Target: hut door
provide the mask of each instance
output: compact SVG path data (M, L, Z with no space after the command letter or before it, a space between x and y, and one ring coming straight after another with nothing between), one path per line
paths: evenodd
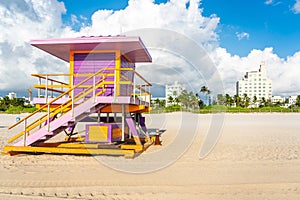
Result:
M101 69L105 69L109 68L109 70L104 70L103 72L96 76L95 81L98 82L102 79L104 74L106 74L107 75L105 81L109 81L112 82L114 81L114 77L110 75L114 72L111 68L115 68L115 53L75 53L74 56L74 73L73 84L76 85L84 80L90 76L96 73ZM88 87L93 85L93 78L92 78L87 81L79 88L75 89L74 94L75 96L84 90ZM107 87L112 87L111 90L113 89L113 84L108 84L104 86ZM93 92L91 92L86 96L88 97L92 96ZM109 95L108 90L105 94L105 95ZM100 88L95 92L98 92L102 89Z

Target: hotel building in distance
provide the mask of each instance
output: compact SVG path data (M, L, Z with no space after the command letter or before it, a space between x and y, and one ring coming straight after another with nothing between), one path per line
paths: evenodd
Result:
M265 63L262 63L260 66L259 71L256 71L246 72L246 74L242 80L237 81L236 88L237 95L241 97L245 94L246 94L252 101L255 95L257 99L257 100L261 100L264 96L265 100L267 100L272 98L272 80L267 77L267 75Z

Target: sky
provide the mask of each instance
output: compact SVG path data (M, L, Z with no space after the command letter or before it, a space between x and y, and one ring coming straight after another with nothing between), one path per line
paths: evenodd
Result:
M228 0L201 0L199 6L203 11L203 16L208 16L215 15L220 18L220 22L217 28L220 46L226 48L229 53L241 56L246 56L250 53L252 49L263 49L267 47L273 47L273 52L282 57L286 57L293 54L297 51L300 51L300 47L296 41L299 40L300 30L300 6L300 1L298 4L298 12L294 7L297 1L293 0L278 1L278 0ZM89 0L85 1L77 0L67 0L63 0L67 10L66 14L63 17L65 23L69 25L72 24L72 17L77 16L78 20L84 23L91 23L91 17L94 12L100 9L118 10L123 9L128 6L128 0L117 0L107 1ZM166 1L153 1L157 4L168 2Z
M143 0L113 0L109 1L93 0L0 0L0 95L9 91L23 92L37 81L29 75L35 73L65 73L69 70L67 64L29 45L30 39L71 37L99 35L115 35L145 28L149 28L172 31L183 35L201 47L210 59L206 66L216 69L224 87L224 93L235 94L235 82L243 78L247 71L256 71L262 62L266 63L268 76L273 80L273 95L287 96L300 94L300 6L300 0L287 0L283 1L275 0L175 0L165 1ZM215 88L203 68L199 67L198 73L192 73L194 68L188 66L187 61L165 52L159 51L155 48L149 50L153 60L152 68L147 69L140 67L142 74L158 86L170 84L176 80L195 91L205 84L211 84L207 87ZM174 44L169 44L169 48L175 48ZM147 37L141 33L148 44ZM186 48L186 53L192 50ZM155 77L151 69L155 70Z

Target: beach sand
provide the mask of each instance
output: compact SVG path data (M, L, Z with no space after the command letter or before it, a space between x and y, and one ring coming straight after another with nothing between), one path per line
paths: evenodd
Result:
M56 155L45 154L39 155L28 155L22 154L14 156L2 155L0 159L0 199L129 199L250 199L300 199L300 114L286 113L223 114L202 114L176 113L146 115L146 121L149 128L159 128L167 130L161 135L162 146L152 146L145 152L135 159L125 159L124 157ZM2 149L9 137L16 133L12 131L7 131L7 127L15 122L16 115L1 114L0 119L0 148ZM221 128L220 137L212 151L203 160L198 157L207 133L218 135L217 128ZM83 124L78 126L78 130L82 129Z

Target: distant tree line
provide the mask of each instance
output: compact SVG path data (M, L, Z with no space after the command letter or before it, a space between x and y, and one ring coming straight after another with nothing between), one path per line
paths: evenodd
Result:
M209 89L205 86L202 86L198 93L189 92L186 90L184 90L178 95L174 98L171 96L168 97L167 100L164 100L156 99L153 101L152 102L152 106L160 108L165 108L166 102L166 101L170 104L172 104L168 107L178 108L182 108L187 110L192 109L192 110L195 109L203 108L205 106L204 102L200 99L200 97L199 93L201 93L208 98L211 93Z
M227 107L248 108L278 107L282 106L288 102L287 98L285 102L278 102L272 103L271 99L265 99L263 96L260 100L255 96L251 100L246 93L241 96L236 95L232 96L228 94L222 95L224 94L218 94L215 99L211 103L211 105L206 105L203 98L211 98L211 91L206 86L202 86L198 93L189 92L184 89L181 94L174 98L170 96L165 100L155 99L152 103L153 108L164 108L172 110L187 110L191 110L204 109L212 106L219 105ZM300 95L298 95L295 104L290 106L290 110L295 107L300 109ZM166 107L166 100L171 106ZM201 100L199 94L202 94L202 98Z

